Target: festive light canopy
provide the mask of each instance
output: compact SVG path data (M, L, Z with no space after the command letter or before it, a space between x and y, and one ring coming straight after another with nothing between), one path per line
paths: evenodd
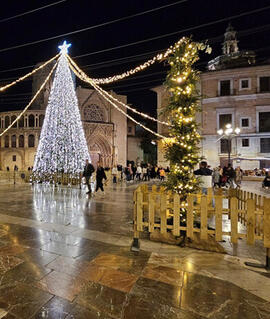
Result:
M55 73L54 80L52 86L46 111L45 117L33 170L34 174L44 179L51 179L57 173L62 172L75 176L81 172L85 164L86 159L90 160L89 154L79 111L77 98L71 73L66 55L69 45L65 42L60 47L61 53Z

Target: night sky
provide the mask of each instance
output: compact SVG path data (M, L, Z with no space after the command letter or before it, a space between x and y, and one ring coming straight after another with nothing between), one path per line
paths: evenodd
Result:
M229 21L220 22L210 26L203 26L203 24L229 17L233 26L238 32L239 45L240 49L256 50L258 63L264 61L270 57L270 25L269 21L270 11L270 1L238 0L188 0L157 11L71 35L65 36L20 48L8 50L4 49L78 30L152 9L181 1L151 0L123 0L119 1L99 0L67 0L50 7L10 20L5 19L58 1L55 0L47 1L25 1L14 0L1 3L0 25L1 29L0 60L0 83L5 83L30 71L36 63L47 60L56 54L58 45L64 40L73 43L69 53L86 73L93 77L102 77L120 73L136 66L177 41L180 37L192 35L195 40L203 40L208 39L213 49L212 56L202 56L198 66L201 70L205 70L206 62L221 53L221 43L223 39L223 34ZM156 95L149 88L162 84L166 74L166 65L162 62L135 76L103 87L128 96L128 102L133 104L137 108L149 113L154 114L156 106ZM23 109L29 100L31 92L31 80L18 85L2 93L0 97L0 103L1 111L19 109ZM174 32L178 33L142 43L104 52L97 52L151 38L165 35ZM263 11L236 18L231 17L252 10L269 6ZM186 32L179 31L193 27L197 28ZM18 70L10 71L10 69L28 67Z

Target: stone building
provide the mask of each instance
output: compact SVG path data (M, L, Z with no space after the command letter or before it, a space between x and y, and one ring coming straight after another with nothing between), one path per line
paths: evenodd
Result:
M201 73L200 81L200 89L203 97L202 102L202 113L197 115L197 120L201 125L201 133L203 137L201 145L201 152L212 167L219 165L225 165L228 160L228 145L225 139L219 140L219 136L217 130L224 128L226 124L231 124L233 128L239 127L241 130L240 135L232 139L231 150L231 155L235 166L239 165L244 169L252 169L262 167L270 167L270 64L256 64L255 59L255 55L253 51L240 51L238 47L238 42L236 37L236 33L230 25L226 31L223 46L223 55L211 60L208 64L208 71ZM167 100L167 94L164 87L161 86L154 89L157 93L158 114ZM164 159L161 146L159 152L158 161L160 165L165 165ZM166 127L159 125L158 132L166 136Z
M76 91L84 129L92 161L95 166L99 160L105 166L111 167L114 163L117 164L126 165L127 155L127 121L126 117L112 106L98 94L95 90L84 88L78 86ZM0 138L0 169L5 170L9 167L12 171L15 165L21 170L25 170L33 166L34 161L45 113L52 81L45 86L45 88L33 105L9 131ZM19 115L20 111L0 112L0 133ZM34 94L44 80L52 66L48 66L35 74L32 85ZM116 98L126 103L126 96L118 95L111 92Z

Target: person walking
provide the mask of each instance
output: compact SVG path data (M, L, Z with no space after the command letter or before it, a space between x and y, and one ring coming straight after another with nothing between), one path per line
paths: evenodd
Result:
M200 168L199 169L194 171L194 175L199 176L202 184L201 186L203 195L204 194L207 195L207 189L212 187L212 169L211 171L208 167L207 169L207 163L206 161L202 161L200 164Z
M165 180L165 173L166 175L164 168L160 168L159 174L160 176L160 180L163 181Z
M86 162L83 173L83 177L85 177L86 184L88 188L88 190L87 194L90 194L92 192L90 182L89 182L94 171L95 171L94 167L91 163L90 164L88 159L86 159Z
M140 181L141 181L141 179L142 169L140 165L138 165L136 172L136 179Z
M221 181L220 168L219 166L215 168L214 167L213 174L213 187L215 188L217 185L220 189L221 185L220 186Z
M118 171L116 166L114 164L114 167L112 169L113 183L117 183L117 177Z
M105 195L104 189L103 186L103 179L107 180L107 179L104 169L100 164L99 162L98 165L96 173L96 194L99 189L101 190L103 195Z
M142 170L143 178L142 179L143 181L147 181L147 168L144 166Z

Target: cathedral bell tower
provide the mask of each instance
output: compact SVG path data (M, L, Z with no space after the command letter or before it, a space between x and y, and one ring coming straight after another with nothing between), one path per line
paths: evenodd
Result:
M224 41L222 45L222 50L224 55L228 55L230 54L239 52L238 43L236 36L236 32L233 28L231 24L229 24L224 35Z

